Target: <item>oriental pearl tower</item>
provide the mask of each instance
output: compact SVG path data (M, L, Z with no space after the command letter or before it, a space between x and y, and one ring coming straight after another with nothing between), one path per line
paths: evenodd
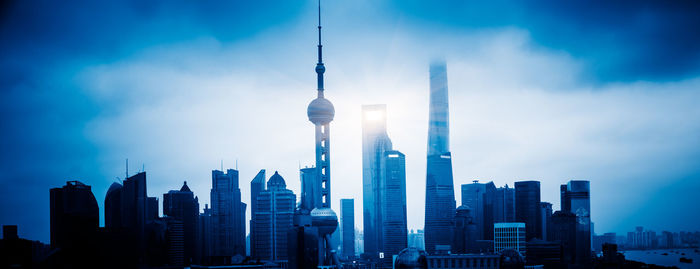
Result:
M318 32L318 61L315 68L317 75L317 98L312 101L309 105L307 111L308 119L315 125L315 132L316 182L320 185L321 199L320 204L310 212L312 225L318 229L319 239L319 254L319 262L328 265L338 265L337 256L331 244L330 234L334 232L338 225L338 219L336 214L330 207L331 200L330 155L330 122L333 120L335 111L334 107L330 101L324 97L324 76L325 68L322 58L320 0L319 1Z

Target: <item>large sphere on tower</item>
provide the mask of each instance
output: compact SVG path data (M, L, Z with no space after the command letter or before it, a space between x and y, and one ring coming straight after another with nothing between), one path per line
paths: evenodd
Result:
M309 105L307 110L307 114L311 122L315 124L325 124L330 122L333 120L335 111L334 112L334 107L330 101L322 97L320 97L313 100Z
M337 229L338 223L338 219L336 213L332 209L328 208L315 208L310 213L312 220L312 226L317 227L319 232L323 236L333 233Z

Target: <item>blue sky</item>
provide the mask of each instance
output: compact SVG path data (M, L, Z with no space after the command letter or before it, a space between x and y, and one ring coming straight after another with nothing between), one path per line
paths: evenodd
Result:
M700 228L699 201L696 194L700 189L700 59L700 8L693 2L622 1L611 4L603 1L568 2L450 1L323 1L327 96L337 108L332 128L333 202L336 209L339 198L356 198L356 216L361 217L361 166L360 105L384 102L388 107L388 129L395 148L407 154L408 228L422 228L427 130L428 63L437 56L447 59L450 92L451 136L456 188L475 179L511 185L518 180L541 180L543 199L559 207L558 185L572 179L589 179L592 186L592 218L597 232L625 232L640 224L655 230L687 230ZM132 172L143 166L148 173L148 195L160 197L186 180L202 204L209 202L210 170L219 168L221 159L228 168L238 160L244 201L248 202L249 182L260 168L280 172L292 190L299 193L298 167L313 164L313 128L304 111L315 95L315 1L79 1L61 4L54 1L8 1L0 7L0 85L0 224L18 224L20 236L45 241L49 238L48 190L75 178L91 185L101 208L108 185L124 175L124 159L130 158Z

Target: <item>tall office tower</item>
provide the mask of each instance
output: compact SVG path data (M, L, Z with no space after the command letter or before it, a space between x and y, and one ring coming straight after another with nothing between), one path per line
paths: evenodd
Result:
M257 257L254 247L257 243L254 230L256 225L255 223L256 217L256 212L258 212L257 201L257 197L260 192L265 190L265 181L266 177L265 173L265 169L261 169L256 176L252 179L250 184L251 186L251 218L249 226L250 231L249 234L249 246L250 256Z
M89 242L96 232L99 225L99 209L95 198L91 190L91 187L78 181L68 181L65 186L58 188L52 188L50 191L50 233L51 247L56 248L75 249L83 247Z
M199 214L198 240L197 238L198 245L197 249L198 251L197 255L200 263L205 264L210 264L209 258L213 256L212 249L212 238L213 228L211 210L208 204L205 204L205 207L203 208L203 212Z
M493 240L493 229L496 192L497 190L493 182L483 183L479 183L475 181L471 184L461 184L462 205L468 206L472 211L473 220L477 227L477 240Z
M516 210L516 221L526 223L526 237L527 241L536 238L541 238L541 219L540 212L541 214L540 205L540 181L521 181L515 182Z
M384 152L392 149L392 144L386 132L386 105L381 104L379 105L362 105L362 142L363 146L362 150L363 154L363 213L364 253L370 255L375 258L378 257L382 243L382 200L382 191L380 188L382 181L381 175L385 172L381 165L384 157Z
M553 241L559 241L561 245L562 255L561 264L575 264L577 260L576 253L576 215L570 212L564 211L558 211L552 214Z
M293 217L296 199L296 195L290 190L286 189L286 183L282 177L276 171L270 178L267 183L267 189L259 192L256 197L255 226L251 229L254 233L255 242L251 242L251 247L254 251L256 259L271 261L287 260L288 249L287 240L287 234L293 226Z
M153 221L157 219L159 215L159 207L158 198L156 197L147 197L147 214L146 223L152 222Z
M239 187L239 171L232 169L228 169L226 173L222 171L216 170L212 171L211 207L212 213L212 252L213 256L218 256L231 257L237 255L246 256L245 237L245 210L246 204L241 202L241 193Z
M132 248L125 250L129 252L126 257L139 259L143 262L147 257L146 253L147 243L146 226L149 216L147 190L146 172L141 172L129 177L123 181L121 204L122 202L121 211L122 227L123 231L127 236L123 240Z
M509 188L507 184L503 187L500 187L496 189L494 201L494 222L515 222L515 191L513 188Z
M383 173L380 178L384 181L380 187L382 195L381 199L382 231L381 239L382 245L379 250L389 259L407 247L407 219L406 196L406 188L405 155L398 151L392 150L384 152L383 161Z
M342 257L346 258L350 257L351 258L355 256L355 235L354 212L354 199L340 199L340 228Z
M309 212L315 208L322 206L321 199L321 184L316 174L317 171L315 167L308 167L300 169L301 190L302 189L300 196L301 203L301 207L309 211Z
M517 222L515 223L495 223L493 232L494 234L494 252L499 253L505 249L513 249L519 252L524 256L526 255L526 224Z
M122 220L121 219L121 198L122 186L120 183L114 182L109 188L105 196L104 206L105 228L116 229L121 227Z
M545 241L551 240L552 236L551 221L552 212L553 214L552 204L547 202L542 202L541 201L540 206L541 214L540 212L541 219L540 224L541 222L541 227L542 239Z
M570 212L576 215L576 263L586 265L591 262L591 234L590 207L590 182L585 180L571 180L565 185L561 185L562 211Z
M466 205L459 206L456 211L454 231L454 239L452 247L452 252L461 254L474 253L478 251L477 243L476 242L478 234L478 229L477 224L473 222L472 211L470 207Z
M185 225L182 221L172 217L165 217L163 220L165 221L166 231L165 235L166 243L165 249L167 258L168 265L175 267L184 267L187 263L187 243Z
M430 110L429 119L426 188L425 217L425 245L427 253L434 253L438 245L442 248L449 247L452 242L452 229L456 205L452 172L451 155L449 148L449 121L446 64L442 62L430 65Z
M424 250L425 248L425 240L424 231L419 229L417 230L411 230L408 237L408 246L410 247L414 247L420 250Z
M196 244L198 226L199 210L199 206L198 199L184 182L180 190L172 190L167 193L163 194L163 214L181 223L183 230L184 249L183 258L184 264L188 265L195 261L197 242Z

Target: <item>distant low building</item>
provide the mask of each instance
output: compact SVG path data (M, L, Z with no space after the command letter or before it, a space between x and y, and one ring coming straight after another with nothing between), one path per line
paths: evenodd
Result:
M512 249L519 252L522 256L526 256L526 224L524 223L517 222L513 223L494 223L494 252L499 253L506 249Z

